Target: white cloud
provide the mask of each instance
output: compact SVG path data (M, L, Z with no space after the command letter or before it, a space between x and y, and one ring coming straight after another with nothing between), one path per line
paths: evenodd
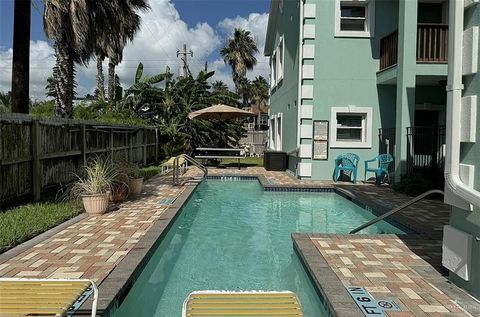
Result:
M52 69L55 63L54 52L53 48L45 41L39 41L30 41L30 96L35 99L41 99L45 98L45 91L46 79L51 75ZM10 48L6 50L0 51L0 91L6 92L11 90L12 63L13 49Z
M233 88L233 83L231 79L231 69L218 56L218 52L236 27L241 27L252 32L260 52L263 50L268 19L268 14L253 13L246 17L226 18L213 27L206 23L200 23L190 28L181 18L180 14L170 0L150 0L151 10L142 13L142 26L132 43L128 43L124 50L123 61L116 70L124 87L128 87L132 83L136 68L139 62L144 63L144 74L149 75L156 74L165 70L167 64L173 73L179 74L182 64L177 55L177 49L182 49L185 42L194 53L193 59L189 56L190 69L194 74L203 69L205 61L209 60L209 70L216 70L213 80L222 80ZM53 47L44 41L31 41L31 95L35 98L43 98L45 94L46 79L50 75L55 61ZM78 96L93 92L96 86L96 64L93 59L88 66L77 66ZM0 48L0 91L10 91L12 49ZM268 78L268 60L258 53L258 64L253 72L249 72L248 77L253 78L260 75ZM108 62L104 62L104 73L107 77Z

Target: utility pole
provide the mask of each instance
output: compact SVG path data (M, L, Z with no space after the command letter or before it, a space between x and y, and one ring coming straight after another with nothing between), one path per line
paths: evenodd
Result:
M206 74L208 71L208 61L205 61L205 65L204 68Z
M183 46L183 51L177 50L177 57L182 56L181 59L183 63L183 69L184 77L187 77L190 73L190 71L188 65L188 56L189 54L192 58L193 56L193 52L191 49L188 51L187 52L187 47L185 43Z

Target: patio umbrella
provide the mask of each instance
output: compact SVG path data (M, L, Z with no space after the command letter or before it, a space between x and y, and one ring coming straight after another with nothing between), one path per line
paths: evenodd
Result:
M216 105L199 110L190 113L188 116L191 119L197 119L218 120L224 120L240 118L251 117L256 115L255 113L237 108L221 104Z

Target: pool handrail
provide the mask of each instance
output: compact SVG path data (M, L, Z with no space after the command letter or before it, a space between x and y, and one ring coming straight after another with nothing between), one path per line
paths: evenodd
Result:
M444 193L442 190L434 189L423 193L419 195L405 203L400 206L399 206L368 222L350 231L350 235L358 232L394 214L419 201L428 196L435 194L439 194L444 195Z
M180 167L178 163L180 158L184 158L185 160L189 162L193 165L202 170L204 174L203 177L204 179L208 174L208 169L203 165L191 157L186 154L180 154L175 158L173 166L173 184L178 186L178 182Z

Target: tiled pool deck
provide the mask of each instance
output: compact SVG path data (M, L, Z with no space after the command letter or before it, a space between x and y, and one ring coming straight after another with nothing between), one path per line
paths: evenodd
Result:
M392 235L362 236L338 235L293 235L296 249L304 261L319 289L327 296L331 311L340 316L362 316L353 301L346 292L344 286L366 286L374 297L393 299L403 311L388 316L470 316L480 316L480 306L461 291L447 282L431 265L441 270L440 265L441 228L448 220L448 206L436 201L427 201L410 207L396 220L415 230L419 235L400 237ZM199 170L191 169L183 176L184 186L172 186L171 177L156 177L148 182L142 195L121 205L119 209L101 216L89 217L82 215L20 246L0 255L0 277L28 277L87 278L94 279L100 286L99 312L103 311L116 298L127 292L131 284L130 275L140 267L154 248L156 242L164 233L194 188L194 184L186 182L189 178L199 174ZM375 213L381 213L406 201L408 197L396 194L385 188L379 188L369 185L352 186L344 184L334 186L331 182L301 181L284 172L269 172L257 166L244 169L209 169L209 176L257 176L265 188L271 190L333 188L356 202L371 207Z

